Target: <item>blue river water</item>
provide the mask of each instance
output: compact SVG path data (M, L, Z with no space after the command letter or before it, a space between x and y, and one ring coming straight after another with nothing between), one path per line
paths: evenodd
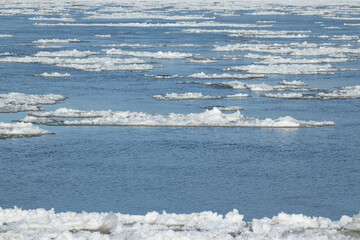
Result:
M200 107L218 105L243 107L242 115L261 119L276 118L288 115L300 120L335 121L335 127L288 129L231 128L190 128L91 127L39 126L57 134L30 138L14 138L0 139L0 208L20 207L24 209L43 208L53 208L57 211L109 211L133 214L144 214L150 211L189 213L209 210L224 214L235 208L245 215L245 219L270 217L280 212L304 214L310 216L322 216L337 220L343 215L353 216L360 211L360 100L289 100L265 98L262 93L249 92L251 98L192 101L161 101L153 99L154 95L175 92L201 92L205 95L223 96L238 93L234 90L191 84L178 84L182 79L160 79L144 75L169 74L187 75L201 72L221 74L223 68L241 65L251 64L254 59L220 60L216 63L194 64L183 59L177 60L152 59L158 63L153 71L146 72L116 71L88 72L36 63L0 63L0 93L18 92L32 94L61 94L69 99L55 105L42 106L48 111L63 107L86 110L138 111L160 113L197 113L205 111ZM167 45L148 49L125 49L131 51L166 51L187 52L203 56L242 55L238 52L212 52L213 46L249 42L253 40L231 37L224 33L184 33L180 27L147 28L133 27L101 27L37 26L27 19L33 15L15 15L11 16L0 16L0 33L12 34L13 38L0 38L0 52L11 52L21 56L32 55L39 51L82 50L101 51L102 45L128 43ZM257 16L241 15L219 18L218 21L226 23L253 23L257 20L273 20L278 22L272 30L311 30L313 35L305 39L259 39L267 44L296 42L325 43L330 40L315 37L319 35L352 34L360 31L359 27L344 27L341 22L316 16ZM345 71L330 75L269 75L263 79L243 80L255 83L265 83L274 85L283 80L299 80L308 83L309 87L333 90L337 87L358 85L360 78L359 71ZM63 39L76 38L82 42L64 44L63 49L36 49L32 42L41 39ZM0 113L0 122L8 122L26 117L26 113ZM43 78L33 76L44 72L65 72L72 75L68 78ZM332 64L340 67L353 68L359 67L359 60L344 63ZM342 26L342 30L321 28L315 21L323 21L330 26ZM112 38L95 38L94 34L110 34ZM178 44L194 44L198 46L190 47ZM199 80L218 82L223 80ZM335 43L347 44L346 40ZM91 20L78 20L84 23Z

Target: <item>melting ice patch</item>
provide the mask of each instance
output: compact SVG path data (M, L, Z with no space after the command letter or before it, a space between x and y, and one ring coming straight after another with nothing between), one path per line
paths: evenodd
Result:
M359 99L360 97L360 85L355 85L357 86L350 86L341 88L338 90L331 92L321 92L317 94L305 94L297 93L269 94L265 94L266 97L271 98L293 99L319 99L323 100L344 99Z
M64 101L65 97L56 94L38 95L18 93L10 93L6 94L0 94L0 113L9 113L29 111L36 111L41 110L36 105L46 105L55 104L60 101Z
M245 117L238 111L232 114L224 114L217 108L200 113L180 114L171 113L166 115L161 114L137 112L121 111L116 112L110 111L90 111L92 112L61 108L63 109L57 111L41 113L32 113L21 121L42 124L69 126L125 126L148 127L240 127L263 128L289 128L314 127L333 126L335 122L327 121L322 122L310 121L305 121L297 120L289 116L279 118L274 120L269 118L262 120ZM52 119L48 120L49 117L66 118L83 118L79 120L70 120ZM100 117L87 117L95 114L102 116Z
M39 52L34 55L36 57L87 57L92 55L96 55L100 54L98 52L86 51L81 51L74 49L72 50L68 50L55 52L51 52L43 51Z
M152 70L154 67L143 60L136 58L121 58L99 57L92 57L83 59L75 58L61 58L39 57L34 57L26 56L24 57L10 57L0 58L0 62L28 63L37 63L54 65L58 67L73 68L79 70L92 72L109 71L143 71Z
M0 209L0 238L16 238L20 236L25 239L113 239L190 239L264 239L312 239L316 240L325 239L349 240L353 238L349 234L358 232L360 228L360 214L350 217L343 215L339 221L332 221L328 218L318 217L308 217L301 214L291 214L281 213L271 218L254 219L248 222L244 221L244 216L235 209L224 216L210 211L197 213L183 214L150 212L145 215L132 215L117 213L89 213L85 212L79 213L71 212L55 213L54 209L49 210L41 209L30 210L12 209Z
M237 66L224 69L224 70L235 71L245 71L249 73L256 74L271 74L294 75L299 75L320 74L333 74L340 71L354 70L356 69L342 69L336 68L328 64L324 65L310 64L286 64L264 65L256 65L252 64L254 65Z
M40 136L43 135L52 134L50 131L44 130L36 126L35 126L31 123L26 123L22 122L18 123L6 123L0 122L0 138L24 137ZM0 236L2 231L1 230L1 225L0 228Z
M33 41L33 43L38 44L46 44L63 43L70 43L81 42L80 40L76 39L38 39L40 40Z
M206 95L205 97L202 93L195 93L189 92L187 93L167 93L167 94L163 96L161 95L157 95L153 96L154 99L161 100L205 100L216 99L220 99L223 97L217 96L210 96Z
M152 52L124 51L120 49L112 49L102 50L105 51L107 55L127 55L137 57L142 57L160 59L182 59L189 58L193 56L194 55L190 53L186 53L172 52L171 51L165 52L160 51L156 52Z
M61 73L56 72L50 73L44 72L44 73L37 75L34 76L45 77L69 77L72 76L68 73L61 74Z

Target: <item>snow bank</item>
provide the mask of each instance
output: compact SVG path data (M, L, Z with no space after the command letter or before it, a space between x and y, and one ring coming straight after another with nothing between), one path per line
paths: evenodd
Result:
M46 130L44 130L30 123L6 123L0 122L0 138L24 137L40 136L43 135L52 134L52 133ZM0 236L1 234L1 230L0 231ZM0 228L1 229L1 225Z
M54 209L48 210L43 209L27 210L15 209L0 209L0 221L1 225L0 238L11 239L15 238L28 239L54 239L58 240L65 239L150 239L197 239L262 239L266 240L273 239L312 239L316 240L327 239L347 240L354 239L349 234L358 232L360 228L360 214L353 217L344 216L338 221L332 221L328 218L318 217L308 217L301 214L291 214L281 213L271 218L254 219L248 222L243 220L244 216L235 209L224 216L213 212L207 211L198 213L182 214L150 212L145 215L132 215L117 213L89 213L85 212L79 213L71 212L55 213Z
M308 121L300 121L288 116L279 118L274 120L269 118L262 120L252 118L244 117L239 111L232 114L223 114L218 108L214 108L201 113L179 114L172 113L163 115L161 114L137 112L132 112L92 111L84 111L62 108L61 110L47 113L33 113L22 121L43 124L50 124L48 120L44 119L48 117L69 118L84 118L79 120L72 120L50 119L53 125L78 126L126 126L149 127L237 127L270 128L288 128L311 127L333 126L335 122L326 121L322 122ZM95 115L96 117L90 116Z

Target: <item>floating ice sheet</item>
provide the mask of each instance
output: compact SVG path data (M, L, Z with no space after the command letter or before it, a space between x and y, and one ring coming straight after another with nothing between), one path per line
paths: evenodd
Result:
M0 138L24 137L40 136L43 135L52 134L52 133L46 130L44 130L30 123L6 123L0 122ZM0 236L2 231L0 230ZM1 225L0 228L1 229Z
M0 38L9 38L13 37L13 35L7 34L0 34Z
M263 65L258 65L254 64L252 65L248 65L231 67L223 70L236 71L245 71L249 73L256 74L270 74L293 75L299 75L320 74L334 74L334 72L356 70L354 69L342 69L336 68L329 64L324 65L312 64L285 64Z
M262 128L289 128L314 127L333 126L335 122L327 121L320 122L312 121L303 121L297 120L289 116L279 118L274 120L269 118L262 120L252 118L244 117L239 111L232 114L224 114L217 108L200 113L180 114L171 113L169 114L160 114L137 112L132 112L92 111L82 111L63 108L58 111L33 113L21 121L42 124L73 126L125 126L148 127L239 127ZM61 118L84 118L79 120L61 120Z
M81 42L80 40L76 39L38 39L40 40L33 41L33 43L40 44L46 44L63 43L70 43Z
M145 71L154 69L153 65L147 64L148 63L144 60L136 58L120 58L100 57L78 58L61 58L39 57L34 57L26 56L24 57L10 57L0 58L0 62L28 63L37 63L54 65L58 67L73 68L78 70L95 72L106 71L120 71L124 70L129 71Z
M206 95L205 97L202 93L195 93L189 92L187 93L167 93L167 94L163 96L161 95L157 95L153 96L154 99L161 100L205 100L216 99L220 99L223 97L217 96L210 96Z
M290 93L286 93L280 94L282 93L274 94L265 94L266 97L271 98L293 99L319 99L323 100L344 99L359 99L360 97L360 85L355 85L357 86L350 86L341 88L338 90L331 92L321 92L316 94L312 94Z
M44 73L37 75L34 76L45 77L69 77L72 76L68 73L64 73L64 74L56 72L50 73L44 72Z
M0 113L8 113L28 111L37 111L40 109L35 105L44 105L55 104L59 101L64 101L65 99L63 96L55 94L39 95L28 94L18 93L10 93L6 94L0 94Z
M225 239L262 239L266 240L275 239L308 239L319 240L323 239L352 240L351 234L356 235L360 228L360 214L350 217L343 215L339 221L335 221L322 217L310 217L299 214L291 214L281 213L271 218L254 219L248 222L244 221L244 216L235 209L227 214L223 215L208 211L197 213L183 214L150 212L144 215L132 215L117 213L89 213L85 212L79 213L71 212L55 213L54 209L48 210L43 209L23 210L17 208L11 209L0 209L0 238L7 238L12 239L20 236L24 239L109 239L147 239L151 240L160 239L194 239L199 240L212 239L216 240Z
M128 51L124 51L120 49L116 49L112 48L114 49L106 49L102 51L105 51L107 55L127 55L137 57L143 57L159 59L184 59L189 58L193 56L194 55L190 53L170 52L171 51L165 52L160 51L156 52L148 52Z
M74 49L73 50L69 50L54 52L49 52L43 51L39 52L34 55L36 57L85 57L93 55L98 55L99 53L100 52L85 51L81 51Z

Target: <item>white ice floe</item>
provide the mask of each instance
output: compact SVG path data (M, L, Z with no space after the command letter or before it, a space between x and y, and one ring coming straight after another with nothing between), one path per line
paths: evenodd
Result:
M106 49L102 51L105 51L107 55L127 55L137 57L142 57L160 59L182 59L189 58L193 56L194 55L190 53L170 52L172 51L164 52L160 51L156 52L150 52L130 51L124 51L120 49L116 49L112 48L113 49Z
M54 65L58 67L72 68L83 71L97 72L104 71L144 71L151 70L155 67L149 64L144 60L136 58L120 58L100 57L78 58L62 58L38 57L34 57L27 56L23 57L10 57L0 58L0 62L28 63L37 63Z
M359 99L360 97L360 85L355 85L357 86L350 86L341 88L338 90L331 92L322 92L315 94L311 94L291 93L287 93L269 94L265 94L266 97L270 98L291 99L319 99L324 100L345 99Z
M0 38L9 38L13 37L13 35L7 34L0 34Z
M26 137L39 136L43 135L52 134L50 131L44 130L36 126L35 126L31 123L25 123L21 122L17 123L6 123L0 122L0 138L5 138L22 137ZM3 221L1 220L0 220L1 223ZM1 225L0 228L1 229ZM1 233L0 234L1 237Z
M352 60L353 59L347 58L338 57L326 58L284 58L280 56L264 55L258 55L258 58L261 58L265 60L253 63L256 64L312 64L331 63L335 63L344 62ZM257 56L255 55L251 55L249 54L244 57L249 58L254 58Z
M125 112L99 111L101 112L93 111L90 112L62 108L60 113L55 111L53 112L32 114L21 121L43 124L59 125L70 126L125 126L148 127L241 127L264 128L289 128L314 127L333 126L335 122L327 121L322 122L310 121L303 121L297 120L289 116L273 119L267 118L263 120L245 117L239 112L231 114L224 114L217 108L200 113L180 114L171 113L169 114L161 114L137 112ZM48 116L52 116L60 118L69 118L73 114L74 118L83 118L79 120L65 120L57 119L43 120ZM89 115L97 115L94 117L86 117ZM200 97L196 95L195 97ZM101 117L96 116L101 115Z
M257 78L261 78L265 77L265 75L259 74L229 74L225 73L221 74L207 74L203 72L199 73L198 73L182 76L188 78L208 79L222 79L226 78L231 79L246 79Z
M0 53L0 56L12 56L17 55L15 53L5 52L4 53Z
M30 94L16 93L12 93L4 94L0 94L0 113L22 112L25 111L38 111L39 109L36 105L46 105L55 104L60 101L64 101L65 97L56 94L38 95Z
M331 40L359 40L360 37L357 35L335 35L331 38L329 39Z
M202 107L202 109L207 109L212 110L213 108L217 108L221 111L238 111L243 110L243 108L238 106L225 107L223 106L205 106L207 107Z
M247 94L239 93L237 94L231 95L227 95L226 98L247 98L250 96Z
M54 49L64 48L64 46L58 45L36 45L32 47L44 49L46 48L47 49L55 48Z
M295 80L291 81L288 81L284 80L278 83L282 85L293 86L306 86L308 85L304 82Z
M76 39L38 39L40 40L33 41L33 43L38 44L46 44L63 43L71 43L80 42L80 40Z
M98 34L94 35L95 37L104 38L109 38L112 36L110 34L106 34L100 35L102 34Z
M188 92L186 93L167 93L167 94L163 96L161 95L157 95L153 96L154 99L161 100L205 100L216 99L220 99L223 97L217 96L212 96L206 95L205 97L202 93L198 93Z
M52 21L69 22L74 22L75 20L74 18L62 17L58 18L60 17L52 17L36 16L38 17L33 17L29 18L29 20L34 21Z
M360 228L360 214L351 217L343 215L339 221L333 221L328 218L320 217L309 217L302 214L291 214L281 213L271 218L253 219L249 221L244 221L244 215L240 214L236 209L224 215L209 211L197 213L183 214L150 212L144 215L133 215L118 213L108 213L84 212L80 213L68 212L56 213L54 209L48 210L43 209L23 210L16 207L12 209L0 209L0 238L9 239L19 238L24 239L96 239L100 240L121 239L146 239L150 240L163 239L176 239L199 240L211 239L215 240L234 239L242 240L259 239L267 240L274 239L305 239L322 240L326 239L347 240L357 239L356 236Z
M45 72L43 73L35 76L46 77L69 77L72 76L68 73L64 73L64 74L56 72L50 73Z
M342 69L336 68L328 64L324 65L312 64L285 64L263 65L256 65L248 65L231 67L223 70L236 71L246 71L247 73L258 74L271 74L294 75L298 75L319 74L334 74L334 72L356 70L354 69Z
M217 61L212 59L190 59L189 62L192 63L206 64L211 63L217 63Z
M93 55L98 55L99 53L100 52L85 51L81 51L74 49L73 50L69 50L53 52L42 51L35 54L34 56L37 57L76 57L87 57Z
M281 55L302 56L321 56L338 57L343 58L347 55L360 55L360 49L352 45L348 45L336 47L329 44L317 44L304 42L302 43L298 43L280 44L276 43L272 44L239 44L241 43L234 44L230 44L223 46L215 46L213 50L214 51L233 52L231 51L253 52L268 53Z

